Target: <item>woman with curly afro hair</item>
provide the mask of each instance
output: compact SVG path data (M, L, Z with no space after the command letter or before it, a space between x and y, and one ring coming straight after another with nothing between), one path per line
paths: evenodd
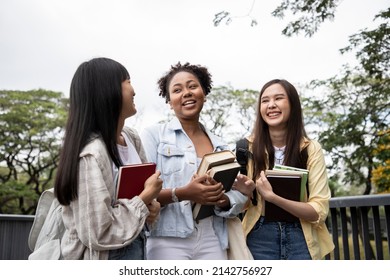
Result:
M147 259L227 259L228 240L226 218L235 217L241 210L247 200L246 196L235 190L224 193L222 185L211 179L208 175L200 176L194 176L202 158L206 154L215 151L228 149L228 145L205 128L199 121L199 117L206 99L212 88L212 82L211 75L206 67L179 62L171 67L169 71L158 80L159 95L163 97L175 114L174 118L167 123L157 124L147 128L140 134L149 160L155 162L163 180L163 188L159 195L158 200L162 206L159 220L151 230L151 234L147 241ZM215 215L198 221L194 221L192 211L193 203L215 205Z

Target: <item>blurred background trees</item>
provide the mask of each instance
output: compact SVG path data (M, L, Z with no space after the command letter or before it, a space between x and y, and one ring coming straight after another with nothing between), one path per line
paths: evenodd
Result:
M349 37L349 45L339 51L343 53L354 53L358 63L356 66L346 65L335 76L325 80L315 80L306 85L296 85L301 95L305 119L310 135L321 143L327 156L331 187L334 195L348 195L390 192L390 130L389 125L390 101L390 44L390 8L380 12L374 19L378 26L372 29L364 29ZM51 187L56 170L66 117L68 100L61 93L40 89L28 91L0 91L0 213L33 214L39 197L43 190ZM251 133L256 113L259 89L235 89L228 85L215 87L209 96L201 116L201 121L212 131L231 143L233 149L235 141ZM283 20L288 12L291 19L282 31L285 36L290 36L303 34L309 37L313 36L323 22L333 19L340 0L297 0L295 1L282 1L272 14ZM234 18L230 12L223 11L216 14L214 25L233 22ZM251 6L247 16L251 18L251 25L256 25L256 19L251 17ZM167 112L167 119L171 118L171 113Z
M390 88L390 28L389 24L390 8L384 11L380 11L373 20L377 23L377 27L370 30L366 28L349 37L349 45L339 51L342 53L353 52L358 62L357 66L344 65L339 74L326 80L313 80L305 87L300 89L306 124L310 132L319 140L330 159L328 166L333 195L378 193L390 192L389 140ZM290 36L303 34L309 37L313 36L323 22L334 19L334 15L340 0L297 0L295 1L284 1L272 12L273 16L283 19L288 13L291 19L282 31L282 35ZM218 26L222 23L229 24L234 20L234 16L228 11L223 11L216 14L214 20L214 25ZM256 19L251 18L251 12L256 1L254 0L247 15L251 20L252 26L257 24ZM236 103L245 103L245 89L241 94L241 98L236 99ZM239 113L241 119L252 123L253 119ZM257 107L252 107L251 112Z
M39 89L30 91L0 91L0 185L0 213L27 214L34 214L37 201L42 191L52 186L52 182L57 166L60 145L67 112L67 99L64 99L61 93Z

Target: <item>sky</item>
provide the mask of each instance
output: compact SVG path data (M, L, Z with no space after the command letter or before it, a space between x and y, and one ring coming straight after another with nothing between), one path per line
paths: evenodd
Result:
M251 14L258 22L258 26L250 27L250 17L239 17L248 13L253 0L82 0L0 0L0 90L30 90L39 88L62 92L69 97L69 86L76 68L83 62L95 57L109 57L123 64L128 70L136 93L135 101L140 117L137 121L139 129L159 120L170 110L162 98L158 96L157 81L172 65L180 61L207 66L212 75L214 86L230 85L236 89L250 89L259 90L264 83L273 78L284 78L295 84L303 84L315 79L325 79L336 75L344 64L355 62L353 54L341 55L339 49L347 46L349 36L366 27L374 26L373 18L380 11L389 7L390 0L342 0L333 21L324 23L313 37L308 38L302 35L289 38L282 35L281 31L288 21L272 17L271 13L280 1L256 1ZM216 28L213 23L214 15L222 10L228 11L235 17L229 25L222 24Z

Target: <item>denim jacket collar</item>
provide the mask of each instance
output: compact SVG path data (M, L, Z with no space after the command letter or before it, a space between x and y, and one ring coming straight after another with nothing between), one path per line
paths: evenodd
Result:
M212 143L213 147L214 147L214 151L225 150L229 148L227 144L224 142L218 137L211 132L201 123L200 124L200 125L202 129L207 135ZM181 130L185 135L186 133L177 117L175 117L171 120L170 120L167 126L168 129L174 131ZM169 143L173 144L175 143L175 139L164 139Z

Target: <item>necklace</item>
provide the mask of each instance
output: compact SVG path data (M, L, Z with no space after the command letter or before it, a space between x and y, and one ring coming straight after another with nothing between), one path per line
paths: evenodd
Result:
M285 146L281 148L279 148L274 146L275 152L274 157L275 155L275 160L277 164L283 164L284 158Z

